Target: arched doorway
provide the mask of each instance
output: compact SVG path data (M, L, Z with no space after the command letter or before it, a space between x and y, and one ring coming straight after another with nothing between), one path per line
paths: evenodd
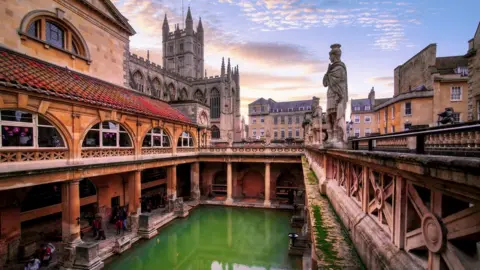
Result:
M227 177L226 172L225 170L221 170L216 173L215 174L212 181L212 192L214 196L217 194L226 194L227 192Z
M249 198L263 198L265 193L265 188L264 179L263 175L256 171L249 171L244 175L242 183L242 192L244 197Z

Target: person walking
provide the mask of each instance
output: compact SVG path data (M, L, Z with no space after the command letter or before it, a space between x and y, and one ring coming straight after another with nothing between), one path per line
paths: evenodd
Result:
M115 224L116 230L116 234L119 235L120 235L120 234L122 227L122 222L120 218L117 218L117 220Z

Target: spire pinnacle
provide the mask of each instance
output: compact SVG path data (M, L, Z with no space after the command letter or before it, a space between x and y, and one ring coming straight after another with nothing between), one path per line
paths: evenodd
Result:
M222 57L221 72L221 73L222 78L225 74L225 68L224 57Z
M188 8L186 19L186 21L190 21L189 20L193 21L190 9L190 5Z
M198 32L202 31L203 33L203 26L202 21L200 16L198 26L197 25L197 30Z

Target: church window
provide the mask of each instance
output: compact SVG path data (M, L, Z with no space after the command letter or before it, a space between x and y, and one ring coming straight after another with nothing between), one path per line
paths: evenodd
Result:
M140 71L136 71L133 76L134 84L135 82L135 87L137 91L144 92L144 82L143 76Z
M202 91L198 89L198 91L197 89L194 95L194 99L198 101L204 103L202 102L206 102L204 100L204 96L202 92L200 92Z
M143 141L142 146L147 148L150 147L171 147L169 135L164 131L166 130L156 127L158 128L152 128L146 135Z
M192 147L194 146L193 139L192 135L188 132L183 131L178 140L177 147L185 148L186 147Z
M128 133L121 125L114 122L108 121L104 121L93 126L88 132L82 143L82 147L107 147L111 148L126 147L132 147L132 142Z
M211 113L211 118L219 118L220 116L220 94L218 90L214 88L211 93L210 102L210 106L211 110L210 115Z
M40 115L17 110L2 110L0 113L0 126L2 138L1 143L1 147L13 147L17 150L19 147L38 148L48 148L52 147L61 148L65 147L64 140L58 131L50 122Z
M212 139L220 139L220 131L218 127L214 125L213 125L211 129L211 133Z

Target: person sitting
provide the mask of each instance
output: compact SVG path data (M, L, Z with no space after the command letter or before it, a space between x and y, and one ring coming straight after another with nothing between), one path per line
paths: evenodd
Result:
M24 269L25 270L38 270L40 267L41 263L39 259L37 258L30 258L30 260L25 264Z
M48 266L52 258L52 251L50 247L44 244L42 244L41 249L41 266Z

